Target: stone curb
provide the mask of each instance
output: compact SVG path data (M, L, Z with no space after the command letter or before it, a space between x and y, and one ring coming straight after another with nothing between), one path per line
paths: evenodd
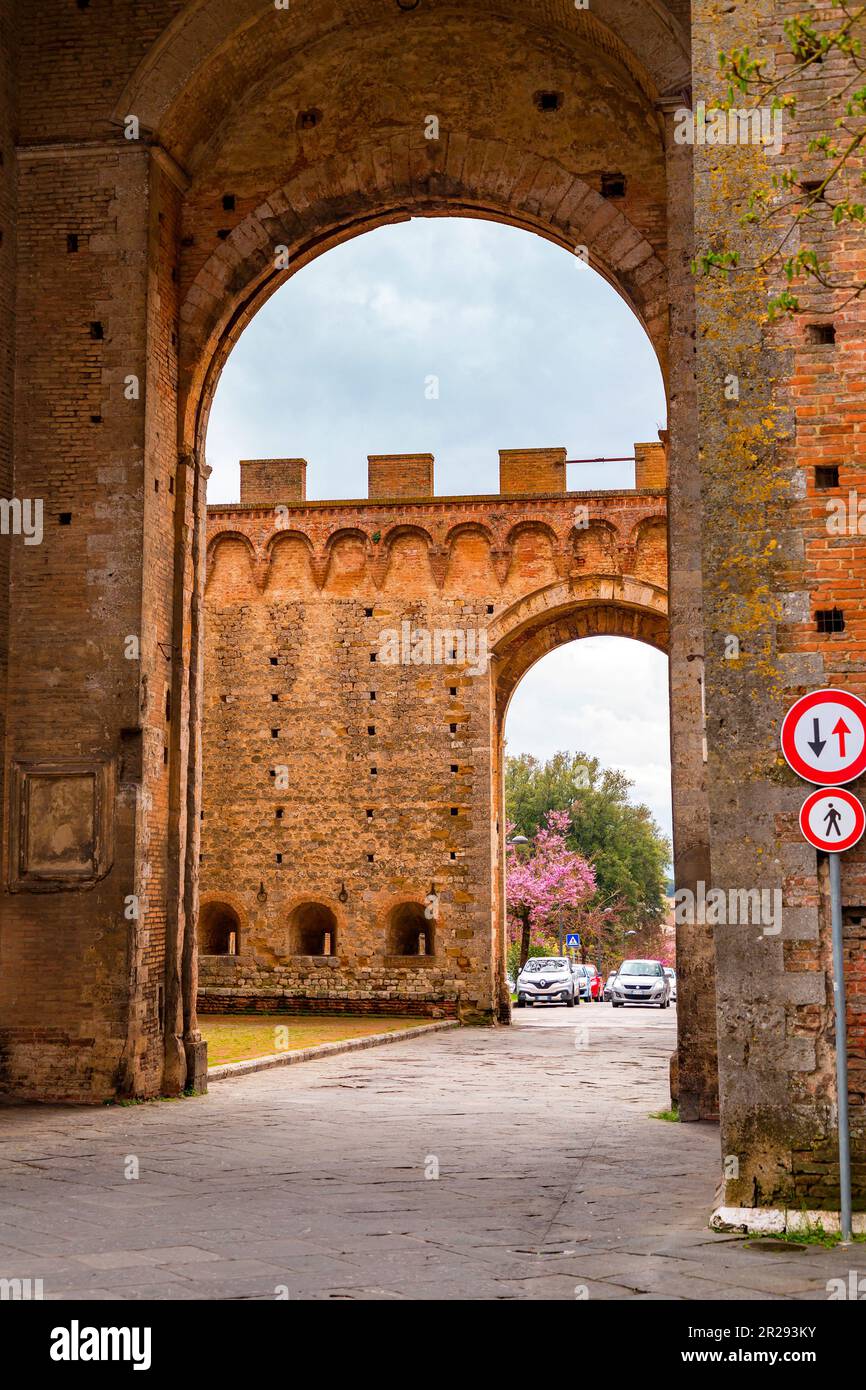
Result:
M709 1225L715 1231L770 1235L807 1232L811 1229L820 1229L827 1233L838 1233L840 1229L840 1215L838 1211L821 1210L805 1211L776 1208L742 1208L719 1206L713 1213ZM852 1234L866 1234L866 1213L853 1213L852 1224Z
M226 1079L275 1067L288 1065L396 1042L431 1033L459 1027L459 1020L450 1019L384 1033L327 1043L279 1054L267 1055L238 1062L219 1065L208 1069L208 1082Z

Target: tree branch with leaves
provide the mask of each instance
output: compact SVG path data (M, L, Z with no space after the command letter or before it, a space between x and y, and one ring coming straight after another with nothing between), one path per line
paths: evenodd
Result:
M779 76L770 71L770 59L754 55L748 45L719 53L720 76L728 85L726 97L712 109L731 112L746 95L753 110L767 107L809 128L827 124L808 140L805 153L814 157L807 172L789 166L752 190L739 219L741 227L762 232L771 242L766 252L747 263L739 249L703 248L692 265L696 274L719 277L779 269L785 277L785 287L768 302L770 320L801 311L798 289L810 283L847 294L847 303L865 293L866 276L835 273L818 246L828 222L834 227L863 224L866 216L860 191L866 183L862 157L866 136L866 59L862 50L866 32L866 5L852 5L846 0L830 0L840 19L839 24L820 28L808 17L797 15L783 22L784 41L791 60ZM829 81L830 91L812 99L810 76L836 54L841 59L839 76Z

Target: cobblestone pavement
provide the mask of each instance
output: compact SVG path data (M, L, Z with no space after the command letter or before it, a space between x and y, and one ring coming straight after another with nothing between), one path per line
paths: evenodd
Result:
M675 1125L648 1117L667 1104L667 1067L674 1040L674 1013L592 1006L519 1012L512 1029L450 1031L382 1048L215 1083L208 1097L101 1109L14 1107L0 1112L0 1277L43 1278L45 1298L271 1299L282 1286L292 1299L647 1299L827 1299L827 1280L866 1270L866 1246L842 1253L813 1248L762 1252L706 1229L719 1172L718 1131L711 1125Z

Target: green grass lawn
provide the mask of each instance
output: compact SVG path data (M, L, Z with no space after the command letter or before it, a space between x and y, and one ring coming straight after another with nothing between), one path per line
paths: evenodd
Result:
M302 1016L278 1014L261 1015L204 1015L199 1018L200 1031L208 1046L208 1064L213 1066L297 1050L326 1043L391 1032L432 1022L429 1018L364 1015Z

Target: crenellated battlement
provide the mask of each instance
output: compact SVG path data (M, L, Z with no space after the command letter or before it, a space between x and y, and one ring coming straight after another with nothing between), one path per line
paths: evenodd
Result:
M569 462L564 446L499 450L499 493L485 496L514 497L554 496L566 494L566 466ZM282 504L292 506L306 504L307 460L297 457L276 459L248 459L240 461L240 503L241 507ZM435 492L435 460L432 454L368 455L368 486L367 501L388 502L432 499ZM655 442L634 444L635 490L666 488L667 484L666 442Z
M562 580L588 573L643 575L665 584L663 534L666 521L666 490L660 485L621 491L540 491L540 483L550 483L556 450L501 451L501 493L433 497L433 456L410 456L425 463L424 491L417 493L407 485L396 495L408 455L370 457L371 495L365 499L308 501L301 495L290 501L290 482L303 495L305 460L242 461L242 502L209 506L207 523L209 585L222 547L232 543L247 553L252 582L264 592L287 566L276 563L283 553L294 550L293 583L302 585L305 575L318 590L337 585L344 594L353 574L360 588L380 589L401 559L409 559L416 578L426 568L432 589L443 590L450 581L471 578L460 560L467 548L474 552L474 582L489 569L481 587L492 592L518 582L524 591L544 574ZM658 478L663 470L664 446L638 445L635 451L645 451L643 473ZM409 467L408 477L417 481L422 469ZM525 484L525 491L513 491L517 481ZM523 581L517 576L530 563Z

